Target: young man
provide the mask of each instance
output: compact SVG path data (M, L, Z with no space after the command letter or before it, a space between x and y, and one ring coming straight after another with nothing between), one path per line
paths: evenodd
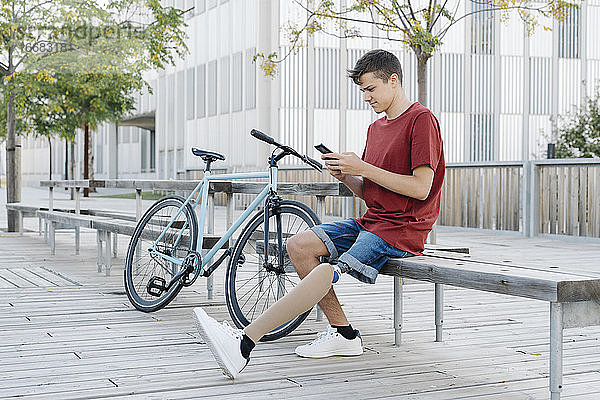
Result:
M328 319L330 326L311 343L296 348L296 354L303 357L353 356L363 354L360 334L349 324L332 287L342 273L346 272L363 282L374 283L380 269L390 257L404 257L422 254L426 238L439 214L440 194L445 168L442 141L437 120L429 110L420 104L408 100L402 87L402 71L399 61L392 53L382 50L373 50L361 57L349 75L364 94L364 100L370 104L374 111L386 115L370 125L367 134L365 149L361 158L352 152L330 153L322 156L330 173L366 201L367 212L360 218L319 225L292 237L287 244L287 252L302 281L243 330L232 329L226 322L220 325L200 308L193 309L199 331L226 375L234 379L248 362L250 352L263 335L311 308L318 303ZM318 261L321 256L329 257L329 264Z

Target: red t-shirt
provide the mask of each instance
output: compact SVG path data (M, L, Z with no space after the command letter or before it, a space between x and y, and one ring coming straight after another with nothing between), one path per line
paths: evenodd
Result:
M369 126L365 148L362 159L368 163L391 172L404 175L412 175L412 171L419 166L428 165L434 170L434 178L430 192L426 200L419 200L395 193L363 177L363 196L368 208L366 213L356 221L365 229L375 234L396 248L418 255L422 254L427 236L439 214L441 189L445 172L445 165L442 140L438 121L430 111L419 103L414 103L402 114L390 121L385 117L378 119Z

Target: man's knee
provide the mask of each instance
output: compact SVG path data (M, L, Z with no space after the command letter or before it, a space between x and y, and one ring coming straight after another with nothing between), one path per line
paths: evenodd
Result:
M313 257L317 257L321 255L321 250L319 245L324 246L319 238L312 231L308 230L296 234L289 239L286 244L286 249L289 255L293 259L304 256Z

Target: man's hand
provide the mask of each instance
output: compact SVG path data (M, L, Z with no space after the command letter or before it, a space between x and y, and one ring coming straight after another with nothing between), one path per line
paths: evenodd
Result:
M363 161L353 152L346 152L342 153L329 153L320 157L325 160L325 164L332 176L342 181L349 175L356 176L363 176L363 173L367 164Z

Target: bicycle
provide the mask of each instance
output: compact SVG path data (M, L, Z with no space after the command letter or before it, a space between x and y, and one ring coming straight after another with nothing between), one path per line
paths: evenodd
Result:
M147 210L137 225L130 241L125 262L124 280L127 296L137 310L151 312L161 309L171 302L184 287L191 286L199 276L209 277L229 256L225 280L225 292L228 311L235 325L240 329L247 326L250 322L300 281L285 251L286 242L292 236L321 222L312 209L300 202L283 199L277 195L278 161L289 155L295 156L320 172L323 167L319 162L289 147L276 142L273 138L257 130L251 130L252 136L275 147L268 160L268 172L256 172L212 175L210 169L213 162L226 159L222 154L192 148L193 154L202 158L205 163L203 178L187 198L179 196L167 196L160 199ZM202 249L209 188L209 181L220 180L247 179L248 178L270 178L263 189L241 215L208 252L203 257L197 249ZM303 322L310 310L263 336L263 341L275 340L288 334ZM212 259L243 223L249 220L233 245L209 266ZM251 213L264 201L264 207L251 217ZM199 221L195 210L200 205Z

